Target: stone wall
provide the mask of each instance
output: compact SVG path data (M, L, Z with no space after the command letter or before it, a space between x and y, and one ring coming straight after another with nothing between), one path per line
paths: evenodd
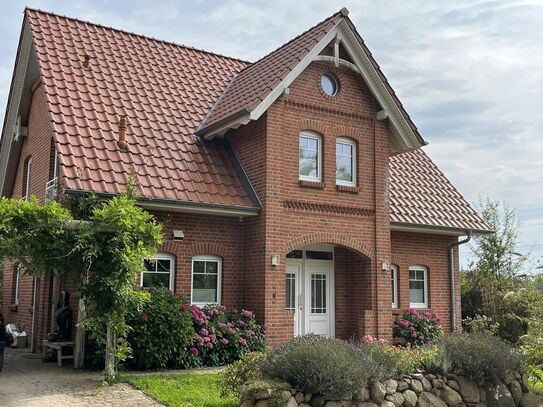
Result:
M380 382L374 382L362 390L362 397L356 401L350 394L339 396L325 396L304 392L298 389L281 390L264 388L258 391L248 391L242 392L242 399L240 407L401 407L519 407L543 407L543 402L529 390L526 376L517 372L511 374L507 379L494 385L482 386L467 378L455 375L445 375L416 373L398 380L391 379Z

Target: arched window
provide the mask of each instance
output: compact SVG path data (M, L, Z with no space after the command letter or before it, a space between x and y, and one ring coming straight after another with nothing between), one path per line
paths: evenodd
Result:
M322 141L320 135L316 133L308 131L304 131L300 133L299 146L299 179L301 180L317 182L321 182L322 166Z
M153 259L144 259L143 266L140 277L141 286L144 288L149 288L164 287L174 292L174 287L175 275L174 271L175 263L175 257L168 253L157 253Z
M392 302L392 308L398 308L399 304L398 299L398 268L396 265L392 265L391 268L391 281L392 299L391 304Z
M413 266L409 266L409 280L410 302L410 308L428 308L428 284L427 267L419 265L415 265Z
M220 304L221 298L221 283L222 261L220 257L212 255L200 255L192 258L192 282L191 303L197 305Z
M341 137L336 140L336 185L352 186L356 186L356 145L355 141L349 138Z
M32 160L32 156L29 156L25 161L24 171L23 176L23 181L22 190L23 200L28 200L30 196L30 186L31 174Z

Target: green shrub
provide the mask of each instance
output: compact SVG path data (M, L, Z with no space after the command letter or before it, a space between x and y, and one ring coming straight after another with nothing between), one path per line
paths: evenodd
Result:
M362 342L358 345L363 352L371 358L374 363L381 367L380 376L376 379L399 378L407 374L410 374L422 368L425 356L425 352L420 348L390 346L386 341L376 339L370 336L365 336Z
M517 350L503 341L498 337L481 333L462 333L446 336L433 342L430 346L434 347L436 353L431 360L426 361L426 370L439 372L445 374L450 373L469 377L479 382L486 381L491 383L504 378L510 370L518 370L521 366L521 356Z
M403 339L407 343L412 345L419 346L443 336L443 330L441 324L441 319L436 313L420 311L413 309L405 309L402 314L401 317L394 322L393 331L395 337Z
M465 331L471 333L482 333L492 335L497 335L499 328L499 323L493 323L492 319L484 315L476 315L473 317L468 317L462 320L462 324Z
M326 395L333 395L351 393L355 396L359 395L362 388L370 379L380 377L384 374L382 367L372 361L371 357L363 352L354 344L339 340L326 338L316 335L308 335L295 338L280 345L271 351L262 363L262 373L267 377L288 383L307 392L318 393Z
M254 352L246 354L239 360L231 364L222 372L219 386L221 389L221 396L226 397L232 395L239 398L241 394L240 389L247 381L254 381L261 377L260 366L266 355L262 352Z
M127 361L129 367L140 369L147 369L169 367L186 367L189 363L190 355L187 351L188 346L193 342L194 330L190 313L184 305L184 301L164 288L148 289L149 296L139 310L134 310L127 316L127 323L131 328L127 338L132 350L132 358Z

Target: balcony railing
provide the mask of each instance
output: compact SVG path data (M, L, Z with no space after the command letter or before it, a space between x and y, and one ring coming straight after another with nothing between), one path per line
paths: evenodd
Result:
M57 178L56 177L47 182L45 190L45 196L46 200L54 200L56 199L58 186Z

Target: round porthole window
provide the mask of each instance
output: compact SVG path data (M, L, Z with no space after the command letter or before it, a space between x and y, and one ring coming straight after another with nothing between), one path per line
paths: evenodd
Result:
M338 90L338 84L336 80L332 75L328 74L324 74L321 78L321 87L325 93L329 96L333 96L337 94Z

